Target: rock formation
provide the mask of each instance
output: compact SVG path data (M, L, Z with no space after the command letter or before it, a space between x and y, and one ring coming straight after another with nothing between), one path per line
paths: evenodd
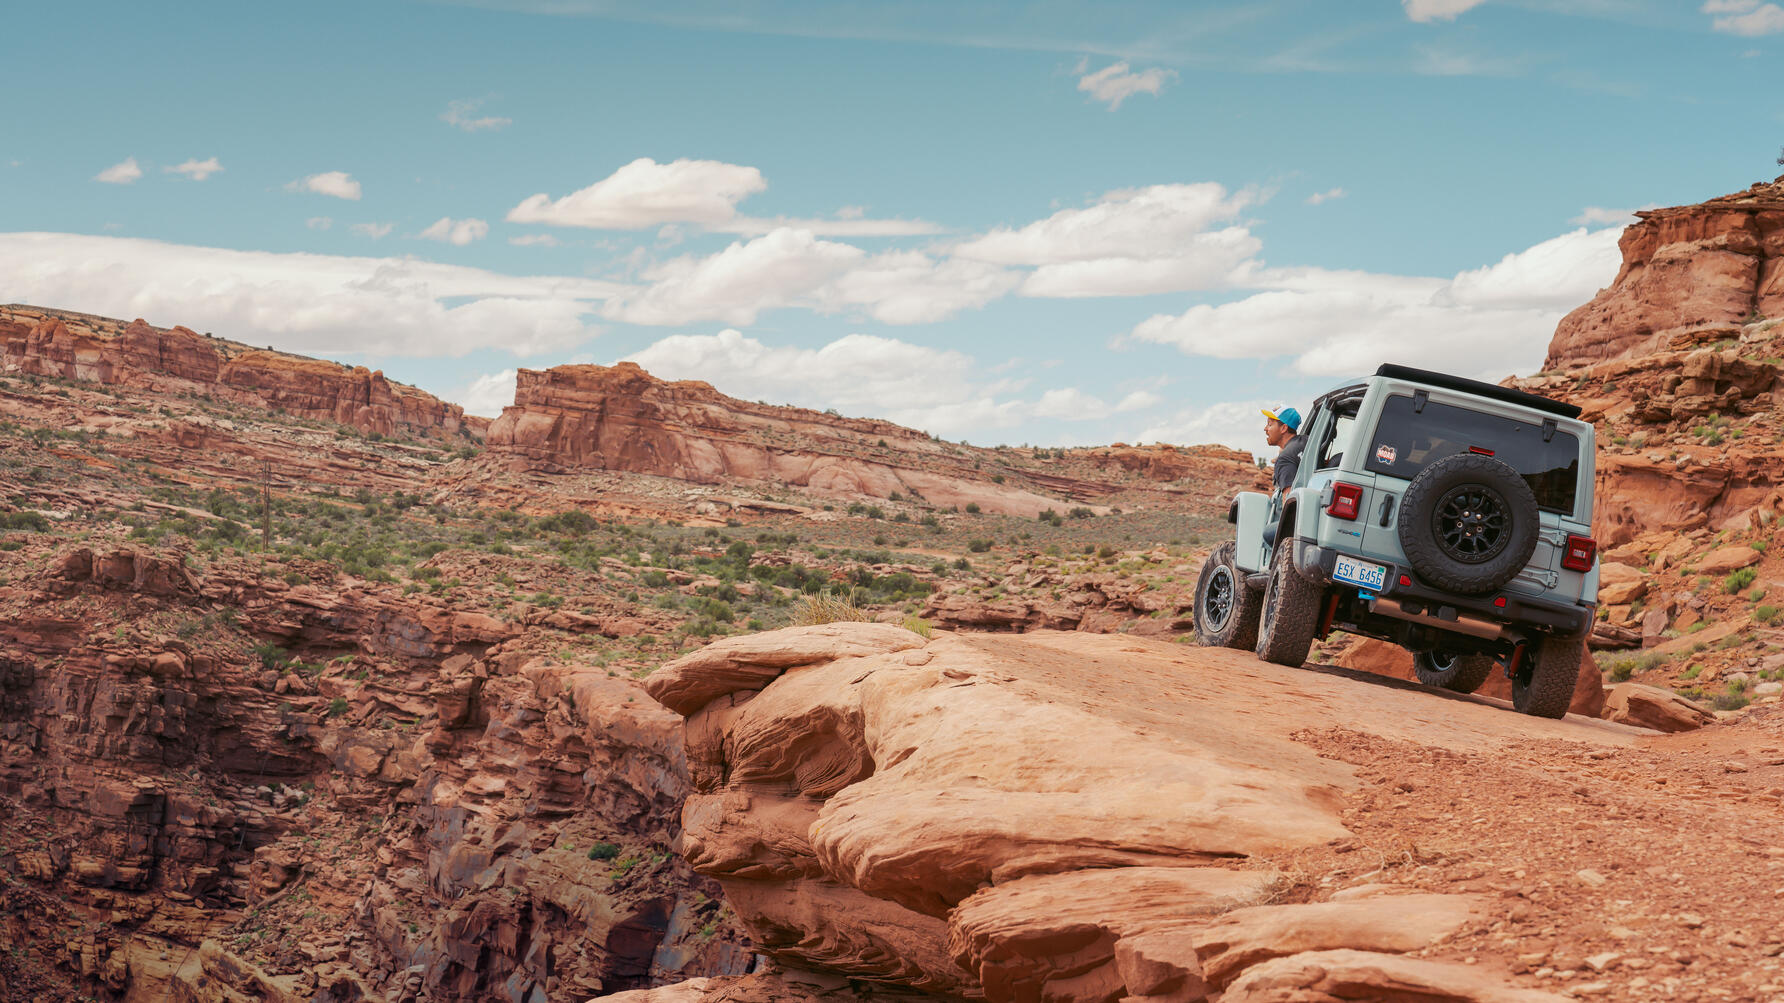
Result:
M533 608L503 619L376 587L288 584L214 567L199 575L174 556L140 549L69 550L31 584L0 587L0 793L10 810L0 822L0 852L29 886L0 880L4 938L22 950L54 943L53 961L130 999L349 999L389 990L439 1001L570 1001L687 974L734 974L750 967L713 888L666 851L686 787L678 718L644 699L632 679L541 651L537 630L609 631L599 617ZM72 931L46 942L32 928Z
M1707 329L1730 332L1757 318L1784 316L1784 176L1774 181L1694 205L1639 212L1640 221L1626 228L1619 243L1624 261L1612 285L1562 319L1548 353L1545 369L1569 368L1613 358L1644 354L1668 346L1674 339Z
M888 422L736 400L699 381L664 382L633 364L623 362L611 367L578 365L519 371L515 403L489 426L488 453L519 470L551 472L599 470L628 472L703 484L734 480L757 485L791 486L829 497L889 499L908 497L944 508L967 508L1030 517L1075 501L1100 502L1121 489L1120 480L1075 477L1050 470L1032 470L1006 463L1000 451L960 446ZM1095 452L1091 466L1154 482L1195 477L1213 491L1256 480L1256 470L1247 455L1210 447L1192 450L1122 448Z
M460 406L448 404L416 389L391 382L380 372L266 350L255 350L178 327L160 330L139 319L126 325L84 315L14 306L0 309L0 367L9 372L171 392L187 391L282 410L298 417L331 421L370 433L455 437L469 428Z
M1508 739L1567 738L1614 752L1641 733L1597 722L1531 720L1472 702L1446 702L1439 714L1417 713L1442 697L1269 666L1241 652L1190 649L1127 637L1039 632L1016 636L918 634L887 624L834 623L724 640L662 668L646 681L651 695L684 717L690 785L680 849L698 872L717 878L760 949L786 969L942 996L980 996L992 1001L1153 999L1302 1000L1385 998L1419 985L1419 1000L1560 1000L1560 996L1508 986L1506 973L1414 958L1467 927L1505 929L1508 900L1380 884L1381 868L1352 888L1288 873L1332 845L1342 855L1358 845L1346 806L1360 780L1345 756L1318 754L1303 737L1314 716L1396 741L1498 756ZM756 998L748 985L713 979L690 989L690 998Z

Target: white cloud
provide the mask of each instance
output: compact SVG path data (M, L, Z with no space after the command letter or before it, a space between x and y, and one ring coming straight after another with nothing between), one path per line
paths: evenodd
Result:
M332 218L324 216L306 218L305 224L307 228L314 230L327 230L331 228L334 222Z
M445 398L462 406L468 414L490 417L498 416L504 408L514 403L517 378L517 370L511 368L492 373L480 375L468 385L446 393Z
M638 324L673 325L713 319L732 325L751 325L762 310L791 305L829 282L866 257L866 252L850 245L820 240L808 231L779 230L747 242L735 243L710 257L682 256L656 266L643 273L649 285L608 302L603 313L610 318Z
M1097 71L1086 73L1078 79L1077 90L1088 93L1095 100L1107 103L1111 111L1116 110L1125 99L1139 93L1158 95L1165 83L1178 75L1173 70L1154 68L1132 73L1127 62L1117 62ZM1081 62L1080 71L1085 67Z
M213 174L225 171L215 156L202 161L195 159L190 159L178 165L163 168L164 172L182 174L194 181L203 181Z
M331 171L313 175L291 182L285 186L287 191L310 192L348 200L359 200L362 195L361 184L344 171Z
M1136 390L1123 397L1121 401L1117 403L1115 410L1120 413L1124 413L1143 410L1153 407L1163 402L1163 398L1158 394L1145 390Z
M141 317L298 352L409 356L459 356L478 348L497 347L521 357L568 350L598 333L586 320L599 301L615 291L614 284L576 277L520 277L414 259L272 253L181 245L149 240L50 233L0 233L0 274L6 275L9 297L113 317Z
M509 238L508 242L512 245L519 246L533 246L554 247L559 246L560 242L553 234L527 234Z
M1450 21L1467 11L1481 4L1486 0L1402 0L1403 6L1408 17L1415 22L1430 22L1436 20Z
M781 229L746 242L738 242L711 256L682 256L644 270L646 284L610 301L603 311L608 318L639 324L671 325L713 320L732 325L750 325L763 310L798 306L825 312L860 310L886 324L932 323L965 309L976 308L1011 291L1020 280L1019 275L983 262L933 257L920 251L891 251L872 256L854 245L822 240L807 230Z
M421 238L449 243L455 246L466 246L486 236L490 227L484 220L473 218L454 220L448 217L443 217L417 234Z
M1318 205L1327 201L1344 198L1348 194L1343 187L1335 187L1325 191L1312 194L1307 197L1305 201L1307 205Z
M394 229L394 224L387 222L352 223L348 229L357 235L377 240L389 235Z
M488 116L479 117L474 115L484 102L481 98L474 100L456 100L449 102L448 109L439 116L441 121L467 132L474 132L488 130L497 130L513 123L508 117Z
M1218 444L1250 452L1255 456L1273 457L1276 451L1268 446L1263 434L1264 420L1259 409L1281 406L1281 400L1254 400L1219 402L1180 411L1169 418L1145 428L1134 438L1138 443L1160 442L1182 445Z
M134 157L129 157L125 160L105 169L95 176L93 180L111 184L129 184L139 179L143 173Z
M1232 219L1261 196L1253 188L1229 193L1220 183L1204 182L1193 184L1170 184L1108 192L1089 208L1063 210L1016 230L1001 228L956 247L953 253L962 258L999 264L1039 266L1022 287L1025 296L1076 297L1143 294L1211 287L1228 283L1261 248L1261 243L1242 225L1209 231L1211 224Z
M1751 37L1784 32L1784 9L1775 3L1762 3L1758 0L1708 0L1701 8L1701 12L1713 15L1712 28L1719 32Z
M812 294L811 301L822 310L862 309L882 323L902 325L937 322L966 309L976 309L1010 292L1021 282L1020 274L986 263L955 258L937 259L918 251L891 251L871 257L841 274Z
M674 335L627 357L662 379L702 379L729 395L816 408L835 408L846 414L878 417L952 439L1015 426L1045 409L1051 412L1068 410L1067 403L1084 397L1076 390L1051 391L1038 401L1003 398L1019 386L1006 380L980 381L973 359L961 352L854 333L817 348L771 346L730 329L713 335Z
M712 161L681 159L662 165L649 158L638 158L599 182L554 201L543 192L527 198L506 215L509 222L624 230L645 229L676 221L710 225L727 223L736 216L736 202L767 187L757 168Z
M1034 404L1031 413L1033 417L1069 420L1097 420L1108 416L1112 410L1102 399L1073 387L1047 389Z
M1341 376L1368 370L1387 360L1497 379L1512 371L1529 372L1539 366L1560 316L1588 299L1613 278L1620 264L1617 228L1596 231L1578 230L1504 257L1500 262L1444 279L1307 269L1259 269L1250 281L1267 290L1228 304L1195 306L1180 315L1155 315L1133 330L1136 340L1174 345L1187 354L1227 359L1293 357L1293 370L1306 375Z
M840 216L834 219L777 217L773 218L738 217L727 223L710 225L708 229L717 232L754 236L778 229L797 229L809 231L819 236L918 236L942 233L945 229L937 224L922 220L884 219L871 219Z

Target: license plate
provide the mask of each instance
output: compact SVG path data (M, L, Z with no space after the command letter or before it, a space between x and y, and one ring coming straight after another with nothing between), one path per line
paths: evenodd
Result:
M1353 585L1374 591L1380 590L1385 583L1387 568L1372 563L1360 561L1344 555L1337 555L1333 576L1335 581Z

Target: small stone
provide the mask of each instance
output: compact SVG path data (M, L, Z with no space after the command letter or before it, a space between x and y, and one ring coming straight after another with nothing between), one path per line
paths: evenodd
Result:
M1584 963L1596 972L1603 972L1622 955L1617 952L1603 952L1586 958Z
M1582 983L1569 987L1568 990L1571 994L1579 996L1586 996L1601 995L1609 991L1611 983L1599 981Z
M1608 880L1603 874L1591 869L1583 869L1576 872L1575 877L1588 887L1599 888L1607 884Z
M1694 929L1702 927L1705 921L1701 915L1688 912L1682 912L1677 915L1677 919L1680 925L1687 928Z

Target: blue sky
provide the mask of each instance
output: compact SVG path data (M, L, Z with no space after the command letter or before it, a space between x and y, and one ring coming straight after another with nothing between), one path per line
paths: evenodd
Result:
M0 298L145 319L373 366L489 415L509 399L514 368L635 358L663 377L705 379L734 396L879 416L973 443L1225 442L1261 450L1259 402L1303 403L1338 378L1390 359L1494 378L1535 369L1556 321L1615 275L1617 233L1632 208L1697 201L1774 176L1784 120L1775 82L1784 10L1770 0L1368 0L1240 3L887 3L373 2L346 4L53 4L11 10L8 90L0 151Z

